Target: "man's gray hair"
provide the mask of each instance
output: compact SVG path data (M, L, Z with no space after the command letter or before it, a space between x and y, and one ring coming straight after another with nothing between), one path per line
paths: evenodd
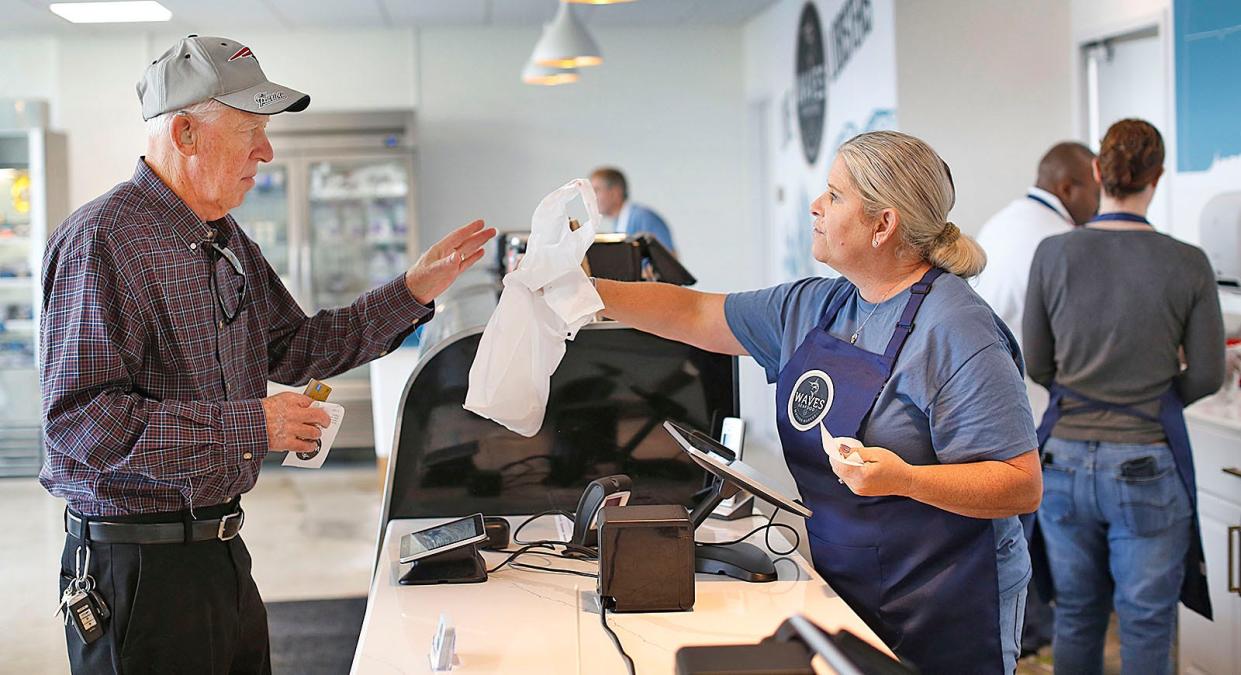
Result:
M201 121L210 122L220 117L228 106L214 99L210 99L188 106L180 110L166 113L156 116L145 122L147 137L151 140L167 137L173 121L176 115L184 113Z

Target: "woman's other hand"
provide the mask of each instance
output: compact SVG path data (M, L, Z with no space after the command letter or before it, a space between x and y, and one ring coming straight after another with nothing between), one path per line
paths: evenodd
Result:
M863 461L863 466L855 466L842 462L839 457L829 453L829 460L833 470L844 484L854 493L861 496L887 496L892 495L907 496L913 477L912 467L895 453L882 447L867 447L849 448L841 445L841 452L852 452Z

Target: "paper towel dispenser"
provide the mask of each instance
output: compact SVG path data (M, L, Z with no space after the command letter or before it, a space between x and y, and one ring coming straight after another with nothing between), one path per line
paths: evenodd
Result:
M1235 191L1218 194L1206 203L1203 209L1200 220L1200 237L1202 246L1208 256L1216 274L1217 279L1222 285L1235 286L1241 285L1241 191Z

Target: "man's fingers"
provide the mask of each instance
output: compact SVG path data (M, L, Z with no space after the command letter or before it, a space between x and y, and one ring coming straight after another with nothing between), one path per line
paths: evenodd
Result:
M313 440L322 437L322 428L315 424L304 424L296 425L293 431L296 438L306 440Z
M287 392L283 395L287 398L291 398L296 405L303 408L307 408L312 404L313 400L307 396L294 392Z
M307 425L315 425L323 427L329 426L331 421L330 416L326 411L321 408L308 408L300 410L294 411L290 418L295 422Z
M473 235L483 229L484 225L484 220L478 219L458 228L444 237L432 247L435 249L440 249L445 250L445 254L451 249L457 249L467 240Z
M292 439L288 444L287 452L313 452L319 449L318 445L312 440L310 441L298 439Z
M497 231L493 228L488 228L469 237L455 248L467 257L471 255L477 250L481 249L486 243L496 236Z
M461 270L467 269L484 256L486 250L479 249L467 258L461 263Z

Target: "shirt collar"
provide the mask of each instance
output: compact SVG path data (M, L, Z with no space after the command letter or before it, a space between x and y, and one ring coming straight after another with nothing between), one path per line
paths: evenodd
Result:
M221 222L204 223L147 164L144 157L140 157L131 182L148 201L156 207L161 219L188 248L195 249L210 238L210 232L221 227Z
M1075 224L1072 218L1058 197L1051 193L1038 187L1032 186L1027 190L1027 196L1037 197L1048 203L1064 219L1071 224Z

